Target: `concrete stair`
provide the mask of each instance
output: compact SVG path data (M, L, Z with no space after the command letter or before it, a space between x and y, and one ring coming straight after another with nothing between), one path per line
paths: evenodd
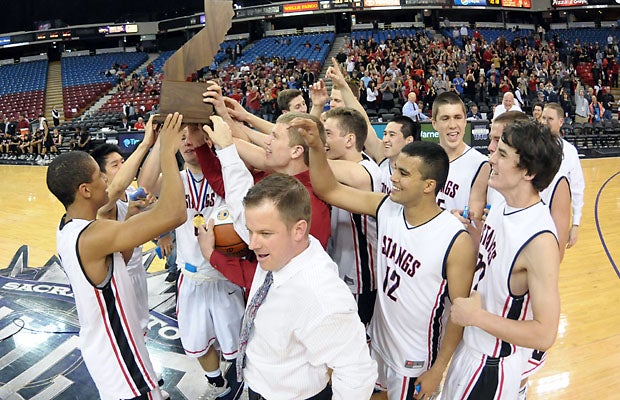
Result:
M60 123L64 122L65 119L63 109L63 95L62 88L61 65L61 61L51 61L48 65L45 105L45 116L51 125L53 123L52 116L52 110L56 105L60 116Z
M344 48L345 42L344 38L345 34L336 35L331 49L327 56L319 77L320 78L325 79L326 72L329 67L332 66L332 60L331 62L332 57L336 57L337 54ZM331 80L325 80L325 84L329 94L331 92L332 84Z
M96 114L99 109L118 91L116 84L103 96L98 100L91 106L85 110L85 112L78 119L82 120L87 116ZM151 53L146 61L135 69L135 70L128 73L127 76L129 76L135 72L139 72L145 68L154 60L159 57L159 53Z

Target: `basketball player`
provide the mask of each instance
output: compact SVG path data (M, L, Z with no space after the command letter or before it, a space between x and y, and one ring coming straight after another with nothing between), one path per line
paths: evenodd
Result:
M114 219L118 221L124 221L139 212L138 205L143 205L146 200L130 203L128 196L136 190L130 186L137 173L141 162L155 142L155 135L152 125L152 118L147 122L144 138L125 162L120 149L117 145L105 143L96 147L91 154L108 180L108 203L98 210L98 218ZM140 320L140 324L145 334L148 330L149 314L147 277L142 258L142 244L129 251L123 252L129 275L132 281L137 299L138 313Z
M376 295L375 261L377 242L376 220L368 215L351 213L337 207L331 207L331 239L328 253L338 266L340 276L350 289L357 301L358 313L362 322L367 325L372 317ZM361 190L380 192L380 183L381 171L376 163L362 151L367 132L367 124L362 114L352 108L341 107L325 112L326 152L327 156L341 170L340 175L347 173L353 183L349 185Z
M570 222L571 198L569 184L566 176L562 175L562 171L558 171L549 185L540 194L543 201L548 206L555 224L558 240L561 263L565 253L571 223ZM508 125L518 121L524 121L529 120L524 113L515 111L508 111L497 118L493 122L489 136L490 138L489 151L491 155L496 151L504 128ZM525 400L527 391L527 382L529 377L542 368L546 361L546 352L524 348L524 352L529 354L529 358L526 354L526 360L519 392L520 400ZM493 189L489 187L489 193L493 192L498 193ZM501 194L496 194L502 199Z
M397 159L395 172L392 176L393 190L390 195L354 189L338 183L330 169L316 127L309 121L297 119L291 125L305 137L310 148L310 169L311 179L317 193L330 204L357 213L362 213L376 218L378 227L377 272L377 296L374 315L368 331L371 338L371 354L378 363L379 371L378 388L386 392L389 399L413 399L418 384L419 390L415 398L428 398L437 390L453 352L461 339L462 329L447 321L451 298L466 296L469 292L474 271L475 257L473 243L460 222L447 211L442 211L434 199L447 178L449 162L445 151L438 145L426 142L415 142L406 145Z
M286 89L279 92L277 99L277 104L283 114L289 112L294 112L307 113L307 106L303 94L300 90L296 89Z
M562 138L560 133L564 120L564 112L560 104L556 103L549 103L544 106L542 119L544 124L547 125L556 139L561 142L563 151L563 158L559 173L567 178L570 186L572 210L572 225L569 232L567 248L571 248L576 244L578 237L578 230L582 213L583 203L583 199L585 188L585 183L577 149L570 143Z
M478 262L472 294L468 297L454 299L450 320L464 327L463 341L457 350L447 375L442 395L449 399L517 399L523 368L524 353L519 347L547 350L555 340L559 318L559 292L558 287L559 253L554 223L547 205L542 202L539 193L551 182L561 163L562 150L559 143L548 130L528 121L509 124L504 130L496 151L491 156L492 173L488 184L500 193L504 200L494 203L485 221L480 244Z
M216 217L217 209L227 205L212 186L217 183L205 179L196 157L195 145L187 131L201 131L200 125L194 123L185 125L180 151L185 163L185 169L180 172L183 183L186 202L187 221L175 230L177 250L177 263L181 270L177 286L177 319L183 348L189 357L196 358L205 372L208 383L205 395L213 398L226 396L231 390L220 369L220 359L213 345L217 341L225 359L234 363L238 349L239 332L244 310L244 299L242 289L228 280L203 257L198 243L196 228L204 223L193 221L198 216L202 216L206 220ZM161 187L161 178L157 167L159 154L156 145L145 161L138 182L151 193L158 193Z
M284 173L296 177L305 185L311 195L313 211L310 232L326 249L330 233L330 212L327 204L314 195L310 182L308 168L308 150L305 142L297 132L289 129L290 121L298 117L316 120L316 118L308 114L290 112L279 117L268 136L257 132L254 139L250 142L236 136L234 142L236 149L243 160L253 172L255 183L271 172ZM217 114L223 118L229 125L234 124L232 119L236 119L236 113L227 107L228 103L221 93L221 88L213 82L208 82L207 92L203 93L203 101L213 105ZM234 136L239 131L231 127ZM324 131L321 123L321 131L324 138Z
M359 102L358 97L346 80L335 59L331 59L335 66L329 67L326 76L333 81L332 97L335 90L341 98L345 106L353 108L360 112L366 120L368 128L365 144L365 148L364 152L374 159L380 167L382 172L381 179L381 190L383 193L390 194L392 187L391 176L396 159L405 145L419 139L419 125L413 122L410 118L402 116L395 116L387 125L384 131L383 139L378 138L363 107ZM339 179L337 171L334 171Z
M175 155L180 139L182 116L177 113L166 117L160 136L161 155L160 159L163 187L159 200L153 208L123 222L112 220L96 220L97 210L108 202L106 178L92 157L84 152L68 152L57 157L50 164L47 173L47 187L65 205L66 211L57 233L58 251L73 291L80 323L80 347L84 361L102 399L162 399L155 373L147 352L135 305L136 299L133 288L120 252L128 248L133 248L183 223L186 218L183 208L182 183L178 173Z
M375 363L369 356L363 327L355 310L355 304L348 288L338 277L336 266L316 239L308 234L312 211L310 196L302 183L290 176L275 173L266 177L249 190L243 201L248 229L250 233L250 248L255 252L259 263L250 294L251 303L256 310L245 353L243 375L248 386L250 400L269 399L369 399L377 375ZM264 298L260 303L253 299L260 291ZM270 286L262 287L268 278L273 282Z
M437 203L443 209L449 210L462 209L467 205L469 209L468 218L473 221L475 225L480 226L484 209L486 205L487 183L490 172L490 168L487 158L476 150L467 145L463 140L466 126L466 108L460 97L455 92L444 92L437 96L433 103L432 120L433 128L439 133L439 143L448 155L450 162L449 175L445 185L437 196Z

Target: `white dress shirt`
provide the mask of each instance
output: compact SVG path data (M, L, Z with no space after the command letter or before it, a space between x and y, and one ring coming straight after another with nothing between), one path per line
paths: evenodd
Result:
M567 177L570 187L572 211L572 225L580 225L580 221L584 202L585 180L583 174L577 149L570 143L563 139L561 139L563 148L563 157L558 174L561 174Z
M370 399L377 377L377 365L370 357L364 327L358 316L356 304L350 291L338 275L337 267L314 237L310 236L310 246L279 270L273 272L273 283L254 320L254 329L250 336L246 354L245 381L252 390L271 400L300 400L312 397L324 389L329 381L328 368L332 369L333 400ZM251 298L263 282L267 273L258 265L249 296Z

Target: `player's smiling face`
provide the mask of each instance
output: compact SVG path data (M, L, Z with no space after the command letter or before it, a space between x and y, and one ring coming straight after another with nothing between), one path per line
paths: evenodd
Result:
M405 145L413 141L413 137L410 136L407 138L404 137L402 131L402 125L394 122L389 122L386 126L384 131L384 135L382 140L384 148L384 156L389 159L392 160L396 159Z
M464 144L463 140L466 124L466 116L461 104L443 104L439 109L437 115L433 119L432 124L435 130L438 132L441 146L447 151L450 150L457 150Z
M428 180L423 178L419 168L423 161L418 157L412 157L401 152L398 157L395 164L395 169L390 178L393 186L390 198L394 202L405 205L414 205L418 203L425 189L428 184Z
M273 202L267 200L256 206L245 208L246 224L249 231L250 239L249 248L254 251L261 268L267 271L276 271L288 264L290 260L299 254L299 242L307 237L305 228L301 231L294 226L288 227L281 217Z

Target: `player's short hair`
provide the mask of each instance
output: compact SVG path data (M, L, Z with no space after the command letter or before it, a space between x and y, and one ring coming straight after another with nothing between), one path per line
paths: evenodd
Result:
M467 114L466 107L459 95L453 92L444 92L438 95L437 95L432 105L432 116L433 120L436 120L440 107L447 105L460 105L462 108L464 116Z
M340 130L345 134L352 132L354 134L356 139L356 150L361 152L364 148L364 144L366 140L368 131L368 125L363 115L358 111L354 109L346 107L341 107L329 110L325 114L325 119L335 119Z
M324 145L326 142L325 133L323 123L316 117L307 113L289 112L290 113L282 114L276 121L276 123L288 124L296 118L302 118L309 119L315 122L319 132L319 137ZM288 129L289 143L290 148L298 145L303 147L304 151L304 162L308 167L309 163L309 149L303 137L295 130L297 129Z
M405 139L412 136L414 141L421 141L420 134L420 130L419 123L414 122L410 117L402 115L395 115L389 122L395 123L401 125L401 130L402 134Z
M290 228L299 221L304 219L308 224L308 232L310 226L312 210L310 196L308 191L298 179L285 174L273 173L261 180L255 185L249 189L243 200L243 204L246 209L259 206L268 201L273 202L287 228Z
M527 171L528 175L535 175L531 183L537 191L541 191L547 187L551 182L559 169L562 159L563 154L561 141L554 137L548 127L528 120L529 121L518 121L509 125L503 129L502 141L511 147L515 149L519 157L518 167Z
M297 89L286 89L279 92L277 98L277 104L280 110L285 111L290 111L289 103L298 96L302 96L302 92Z
M564 110L560 104L556 102L553 102L545 104L544 109L550 109L555 110L556 114L557 114L558 118L564 118Z
M435 196L444 187L447 180L449 168L449 159L444 149L437 143L421 141L415 141L406 145L402 148L401 152L411 157L417 157L421 158L423 162L420 171L423 179L432 179L436 181Z
M52 160L48 167L46 181L48 189L63 205L66 210L75 200L75 194L81 184L91 182L95 169L92 163L92 158L88 153L80 151L65 152Z
M121 150L119 146L114 144L104 143L99 145L92 150L90 154L95 160L99 166L100 170L105 173L106 172L105 168L107 156L113 153L121 154Z
M494 119L492 123L498 123L506 126L513 123L517 121L526 121L530 118L524 113L520 111L508 111L501 114Z

